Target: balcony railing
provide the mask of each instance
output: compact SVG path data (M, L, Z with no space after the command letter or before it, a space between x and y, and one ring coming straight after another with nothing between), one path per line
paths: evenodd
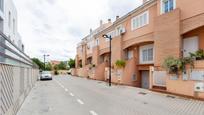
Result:
M33 66L32 60L21 50L7 37L1 32L0 33L0 63L5 64L24 67L29 67Z

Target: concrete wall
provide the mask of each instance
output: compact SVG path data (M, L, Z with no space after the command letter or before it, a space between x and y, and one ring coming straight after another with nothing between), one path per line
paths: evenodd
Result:
M107 67L107 63L103 63L99 65L94 69L96 70L95 75L95 79L98 80L105 80L105 67Z
M135 73L135 77L138 77L137 71L136 60L137 59L133 58L131 59L126 61L126 66L125 66L123 75L121 81L122 84L134 86L138 86L139 88L139 81L138 83L139 79L135 79L134 81L133 76Z

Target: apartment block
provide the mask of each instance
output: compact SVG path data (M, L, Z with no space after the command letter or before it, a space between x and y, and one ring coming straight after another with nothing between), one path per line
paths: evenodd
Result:
M0 32L7 36L12 42L13 43L21 50L23 51L24 49L24 45L22 43L21 37L18 32L17 29L17 11L14 4L12 0L0 0Z
M92 79L105 81L109 79L109 74L112 74L112 82L116 84L128 85L142 88L171 93L204 99L204 60L194 60L194 69L187 68L186 72L181 72L178 74L169 74L163 66L164 60L169 57L180 58L189 56L189 53L194 53L200 49L204 50L204 6L203 8L204 1L202 0L144 0L142 5L122 17L116 16L116 20L113 22L109 22L105 24L101 23L100 27L93 31L91 30L89 35L83 39L77 46L76 65L75 72L72 74L83 77L88 77ZM110 51L109 46L110 40L103 38L104 33L112 37L111 64L111 73L109 73L109 63ZM117 68L115 64L117 60L124 60L126 64L124 68Z

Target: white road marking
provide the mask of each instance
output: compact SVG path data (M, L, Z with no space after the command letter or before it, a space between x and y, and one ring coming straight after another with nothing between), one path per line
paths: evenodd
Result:
M91 115L98 115L95 111L91 110L92 111L89 111Z
M65 88L60 82L56 80L57 83L63 88ZM66 92L66 89L65 90ZM68 92L68 89L67 90Z
M69 94L73 97L75 95L72 93Z
M69 90L65 88L66 93L67 91Z
M77 102L82 105L85 103L79 99L77 99Z

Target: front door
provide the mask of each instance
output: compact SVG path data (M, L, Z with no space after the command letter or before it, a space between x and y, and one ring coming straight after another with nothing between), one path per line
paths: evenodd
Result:
M142 82L142 88L149 89L149 71L141 71L141 76L142 80L141 78Z

